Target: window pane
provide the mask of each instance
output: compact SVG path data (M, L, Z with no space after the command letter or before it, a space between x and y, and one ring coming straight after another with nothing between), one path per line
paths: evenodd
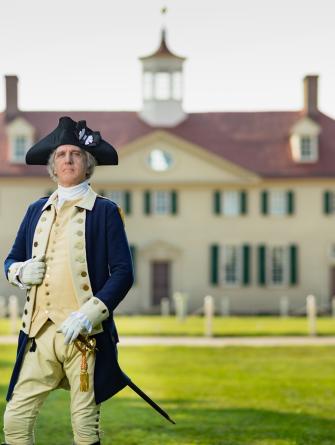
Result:
M304 159L310 159L312 154L311 151L311 138L307 136L303 136L300 140L301 158Z
M270 192L270 213L274 215L282 215L286 214L286 192L281 190L275 191L275 190Z
M153 81L153 74L149 72L145 72L144 74L143 81L143 89L144 99L151 99L153 95L152 93Z
M169 99L170 95L170 74L168 73L156 73L155 78L155 97L158 99Z
M27 140L25 136L16 136L14 142L14 159L17 160L23 160L24 162L25 156L27 145Z
M117 190L113 191L107 191L105 192L105 196L110 199L117 204L122 208L124 208L124 191L120 190Z
M280 246L279 247L277 246L278 247L273 247L271 250L271 280L273 284L283 284L285 280L284 274L285 270L285 248Z
M169 214L170 212L171 207L170 198L170 192L168 191L155 191L153 195L154 198L153 203L153 213L158 214Z
M223 249L224 254L223 257L223 268L224 282L227 284L235 284L239 282L239 260L238 256L239 252L239 246L225 245Z
M222 194L223 199L223 203L222 207L224 215L233 216L237 215L240 213L239 202L239 195L238 191L224 191Z
M180 100L182 97L182 79L181 72L175 72L173 73L172 82L172 95L173 99Z

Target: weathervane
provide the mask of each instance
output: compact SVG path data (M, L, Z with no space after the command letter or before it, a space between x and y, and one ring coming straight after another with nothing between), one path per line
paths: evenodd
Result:
M166 6L163 6L161 9L162 21L163 28L165 28L165 18L168 10Z

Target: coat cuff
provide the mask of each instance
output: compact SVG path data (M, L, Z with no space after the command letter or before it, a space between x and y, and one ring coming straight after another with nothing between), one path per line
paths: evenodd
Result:
M81 306L79 310L82 314L86 315L94 327L109 317L109 311L106 305L98 298L92 297L85 303Z

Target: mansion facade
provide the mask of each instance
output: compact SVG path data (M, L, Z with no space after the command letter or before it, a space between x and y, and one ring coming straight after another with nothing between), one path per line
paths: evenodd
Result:
M0 254L2 262L8 253L26 209L31 202L52 192L56 185L48 178L45 166L26 166L24 160L26 151L34 142L50 132L56 126L60 116L68 115L75 120L86 119L88 127L101 131L102 136L119 150L119 166L97 166L90 183L96 192L118 203L125 213L125 224L134 264L135 283L117 310L124 313L149 313L158 311L163 298L173 299L173 294L178 291L188 294L188 310L195 313L201 306L205 295L213 295L218 310L222 298L229 298L231 312L240 314L278 313L281 297L288 297L291 313L304 313L306 296L314 294L320 311L329 311L335 287L335 121L318 110L318 77L314 75L305 76L303 83L303 106L301 110L277 112L232 112L186 113L182 107L183 89L182 75L185 58L170 52L163 29L159 48L152 54L141 58L143 82L143 106L139 112L78 112L23 111L18 108L17 76L6 76L6 109L0 115L0 210L1 232ZM7 296L21 291L10 286L3 275L0 280L0 294Z

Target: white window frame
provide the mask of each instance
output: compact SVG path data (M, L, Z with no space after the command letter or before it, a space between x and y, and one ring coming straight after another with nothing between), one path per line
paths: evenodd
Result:
M181 100L182 98L182 88L183 90L182 81L182 74L180 71L176 71L172 73L172 98L175 100Z
M298 134L293 134L291 137L292 156L294 161L300 163L313 163L318 161L318 135L305 133ZM307 157L303 152L302 145L304 139L309 140L309 154Z
M287 191L278 189L279 190L269 190L269 214L272 215L278 216L282 216L287 214L288 205L287 198Z
M232 287L236 287L241 286L242 282L242 274L243 254L243 250L241 245L235 244L225 244L221 246L220 263L220 273L221 281L222 285ZM235 270L234 272L236 279L235 281L227 281L226 274L226 268L227 258L231 249L235 250L236 257Z
M266 250L267 254L266 260L267 278L267 284L272 287L283 287L289 285L289 276L290 262L289 249L287 245L282 245L276 244L274 245L268 245ZM273 253L274 249L278 249L279 248L283 250L283 267L282 278L281 282L275 282L273 279Z
M226 216L238 216L241 214L240 191L236 190L223 190L221 194L221 213Z
M152 214L159 215L166 215L170 214L172 209L171 192L168 190L156 190L152 192Z
M155 99L162 100L166 100L170 99L171 95L171 73L167 72L160 71L155 73Z
M105 192L104 190L105 197L106 197L111 200L117 204L123 209L125 208L125 191L123 190L106 190Z
M31 140L29 136L23 133L18 133L11 136L10 144L11 146L11 161L12 163L23 164L25 163L25 156L31 144ZM24 139L25 143L24 144L24 149L21 155L22 156L18 156L17 147L17 143L18 139Z
M154 82L153 73L148 71L145 71L143 75L143 92L144 100L150 100L153 98L153 94L154 86L153 88Z

